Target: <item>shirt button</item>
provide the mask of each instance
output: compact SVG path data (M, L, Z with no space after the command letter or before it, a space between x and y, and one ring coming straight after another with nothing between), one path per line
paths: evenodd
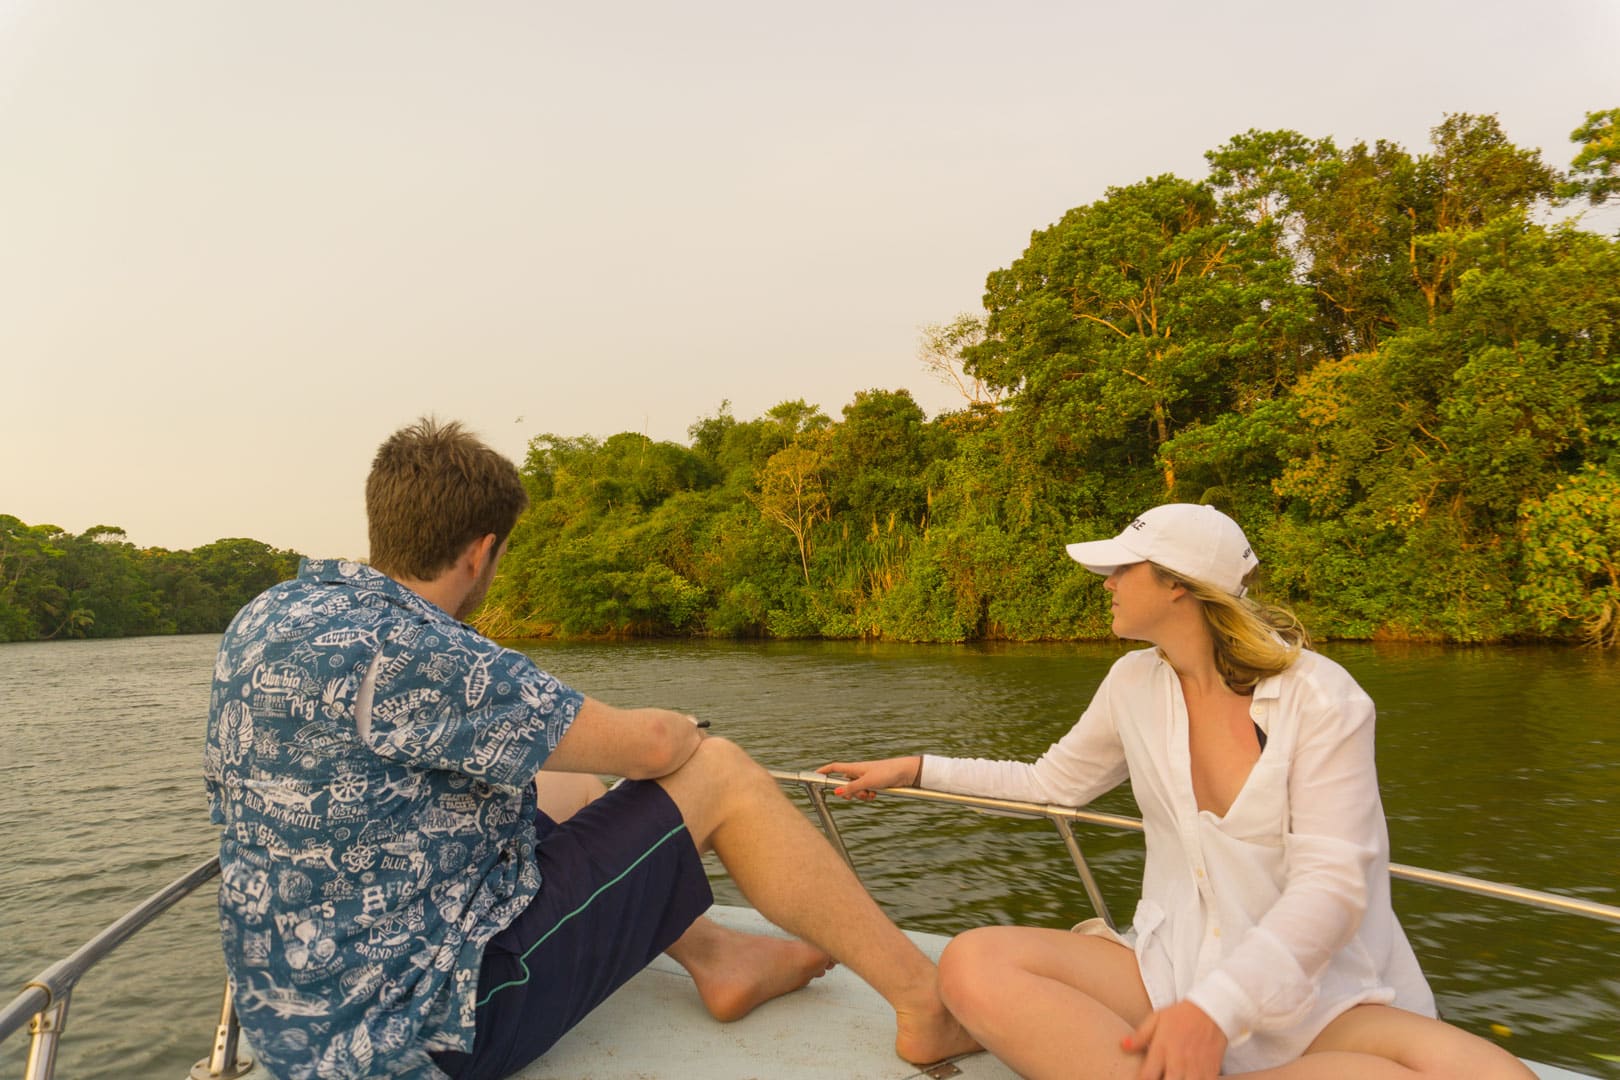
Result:
M1219 927L1215 927L1212 932L1212 935L1217 938L1221 937L1221 930Z
M1205 876L1204 870L1200 867L1195 869L1195 875L1198 879L1202 880Z

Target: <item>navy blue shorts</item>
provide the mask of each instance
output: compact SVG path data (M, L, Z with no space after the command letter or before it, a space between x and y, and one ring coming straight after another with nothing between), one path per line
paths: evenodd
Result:
M481 965L474 1045L471 1053L447 1052L432 1055L437 1065L456 1080L498 1080L540 1056L596 1006L677 940L713 902L702 860L673 801L656 782L624 782L561 824L538 812L535 824L542 883L538 896L522 914L486 946Z

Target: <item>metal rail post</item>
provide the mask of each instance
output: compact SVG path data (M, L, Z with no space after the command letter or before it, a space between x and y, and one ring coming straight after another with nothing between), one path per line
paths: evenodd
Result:
M1053 816L1050 820L1060 835L1069 853L1076 870L1081 878L1083 886L1094 909L1110 930L1118 930L1100 889L1069 822L1063 818Z
M29 1024L31 1039L28 1057L24 1075L26 1080L51 1080L54 1070L59 1040L65 1026L65 1020L71 993L64 993L55 998L50 1004L32 1017Z
M254 1058L246 1055L239 1056L240 1028L234 1006L232 982L226 979L220 1022L217 1027L210 1057L196 1063L190 1071L189 1080L233 1080L250 1072L254 1066Z

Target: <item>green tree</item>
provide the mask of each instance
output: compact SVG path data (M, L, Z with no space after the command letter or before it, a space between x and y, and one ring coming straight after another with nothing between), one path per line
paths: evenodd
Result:
M1538 152L1516 147L1506 138L1496 117L1453 113L1431 131L1434 151L1417 159L1416 194L1405 210L1410 224L1408 261L1412 278L1425 299L1431 319L1443 309L1466 263L1462 249L1465 236L1502 216L1526 214L1535 204L1554 195L1556 183L1555 171L1541 162Z
M925 414L907 391L870 390L857 392L853 401L842 409L843 420L831 430L826 451L829 496L832 512L847 512L859 527L894 515L909 523L920 523L926 515L928 496L925 474L931 461L941 454L937 441L942 433L928 427Z
M1614 240L1537 219L1560 179L1534 153L1512 145L1493 116L1448 115L1422 154L1382 141L1347 146L1289 131L1249 131L1210 152L1207 183L1164 176L1117 188L1033 235L1020 258L988 275L984 313L927 330L922 363L962 391L965 407L929 421L904 392L858 393L835 423L803 400L782 402L757 419L737 419L727 403L689 428L690 448L636 437L537 440L523 471L535 503L519 524L490 603L508 629L524 632L867 636L931 640L1103 637L1109 629L1097 582L1063 557L1063 542L1111 531L1125 515L1167 498L1213 503L1238 514L1263 552L1270 594L1295 602L1325 635L1484 641L1567 630L1571 619L1525 589L1532 553L1529 525L1570 476L1620 471L1620 250ZM1614 117L1593 113L1578 136L1590 144L1574 180L1603 184Z
M0 640L130 636L139 634L221 632L238 609L256 594L295 573L300 556L250 540L223 540L186 553L134 546L120 527L100 524L75 537L52 525L28 526L11 515L0 515Z
M63 556L55 566L57 584L65 591L58 624L46 637L120 637L153 632L157 627L157 603L133 545L128 542L123 528L98 524L77 537L63 539Z
M1341 152L1330 139L1313 140L1292 131L1251 131L1206 154L1211 168L1210 181L1228 218L1256 227L1277 253L1292 260L1294 278L1309 287L1318 303L1306 345L1330 357L1375 349L1381 337L1423 310L1408 268L1411 228L1406 210L1417 200L1417 164L1402 148L1381 140L1370 147L1361 141Z
M1143 466L1184 426L1213 418L1239 401L1263 398L1288 377L1297 357L1276 343L1293 334L1306 309L1290 265L1267 236L1255 243L1236 223L1223 219L1209 188L1167 175L1111 191L1100 202L1068 212L1058 224L1034 236L1028 249L1009 269L991 273L987 287L988 339L968 352L971 373L1016 394L1009 407L1015 437L1035 446L1053 447L1099 467ZM1175 490L1175 461L1162 459L1163 494ZM1109 460L1111 449L1125 460Z
M1605 470L1589 467L1566 480L1544 499L1527 501L1521 520L1530 571L1519 591L1542 630L1551 632L1567 622L1578 623L1586 641L1606 649L1620 645L1620 479Z
M1620 108L1587 113L1585 122L1571 134L1571 140L1582 146L1572 163L1571 176L1560 188L1560 194L1567 198L1585 197L1593 206L1601 205L1611 196L1620 192Z
M12 515L0 515L0 635L2 640L31 640L48 635L46 629L61 608L64 597L55 580L54 563L63 556L61 542L68 535L54 525L29 526Z
M826 459L822 450L808 445L791 445L771 456L759 477L759 490L749 496L764 518L788 531L796 542L806 586L810 584L809 564L811 544L811 532L817 522L827 520L830 515L830 506L823 477Z

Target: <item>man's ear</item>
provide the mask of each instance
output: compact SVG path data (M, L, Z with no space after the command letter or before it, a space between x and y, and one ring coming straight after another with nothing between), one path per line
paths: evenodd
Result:
M489 561L494 555L494 534L486 534L467 543L453 564L453 568L474 578L478 577L485 569Z
M472 569L476 575L481 575L486 570L496 557L498 547L496 535L491 532L472 542L470 548L473 559Z

